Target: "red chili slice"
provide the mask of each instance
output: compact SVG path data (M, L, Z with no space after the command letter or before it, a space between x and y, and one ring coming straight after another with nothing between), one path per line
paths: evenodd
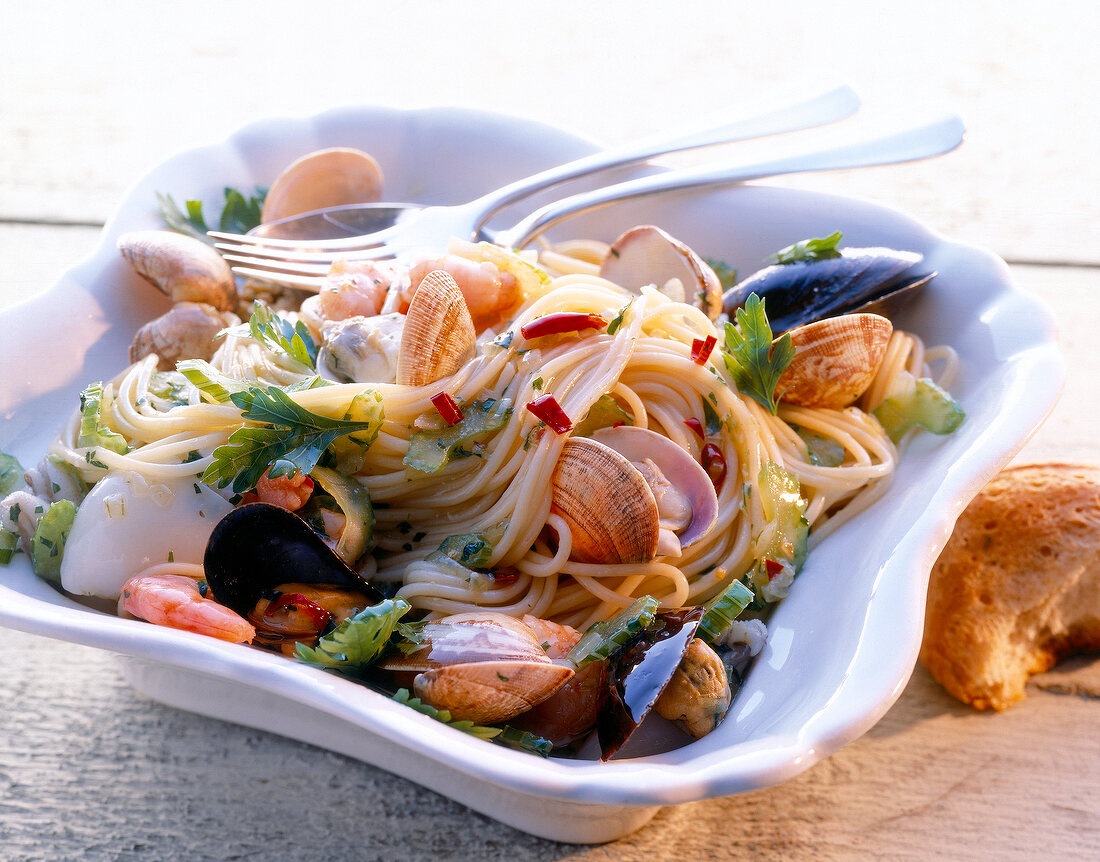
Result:
M770 581L780 574L784 570L784 565L780 562L766 558L764 561L766 572Z
M463 420L463 413L459 406L449 394L445 392L441 392L431 397L431 401L447 425L454 425Z
M705 365L709 358L717 342L716 336L708 336L704 339L694 339L691 350L691 357L692 361L701 366Z
M321 632L328 624L332 618L330 612L301 593L283 593L264 610L264 617L268 618L282 610L296 610L303 613L310 618L317 632Z
M688 426L700 439L705 439L705 432L702 423L696 418L693 417L688 419L684 420L684 424Z
M603 329L608 323L600 314L576 312L559 312L549 314L531 321L520 328L521 333L524 338L531 339L546 335L557 334L579 331L587 329Z
M701 459L702 465L710 478L715 488L716 492L720 491L726 477L727 467L725 459L719 447L713 443L707 443L702 447Z
M558 434L565 434L572 430L573 425L552 394L546 394L526 404L528 410Z

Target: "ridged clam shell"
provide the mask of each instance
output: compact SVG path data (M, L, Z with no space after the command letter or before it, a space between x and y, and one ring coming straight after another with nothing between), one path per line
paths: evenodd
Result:
M569 524L572 535L572 559L586 563L615 564L647 561L655 557L659 535L659 514L653 494L643 476L625 457L609 447L590 439L577 437L566 441L552 479L552 509Z
M473 355L476 335L469 309L460 289L452 276L444 270L436 270L427 274L415 290L406 317L398 357L396 381L400 385L420 386L451 375Z
M193 237L167 230L142 230L128 232L118 236L117 245L122 255L136 272L176 302L195 302L210 305L220 311L232 311L236 303L236 288L233 275L227 263L211 246Z
M413 684L415 696L436 708L449 710L453 720L467 720L482 724L509 720L548 698L571 678L574 672L571 668L558 664L517 661L485 661L472 663L450 665L419 674Z
M290 164L272 183L265 198L260 219L265 223L318 209L349 204L374 202L380 200L383 184L383 173L376 160L367 153L352 148L329 148L307 154Z
M784 402L810 407L842 408L854 402L870 385L883 359L893 329L890 321L878 315L863 313L829 318L799 327L789 332L796 351L794 359L780 378L777 388Z

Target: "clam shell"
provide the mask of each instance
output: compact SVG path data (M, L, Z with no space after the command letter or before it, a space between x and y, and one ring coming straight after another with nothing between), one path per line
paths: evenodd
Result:
M410 302L402 334L397 365L396 383L416 387L454 374L473 355L476 335L469 309L460 289L452 276L444 270L436 270L427 274L416 289Z
M712 321L722 312L722 290L720 281L710 266L686 245L659 228L651 225L642 225L631 229L615 240L601 265L600 275L628 289L636 291L647 284L656 284L659 288L673 278L679 279L685 292L684 301L702 309Z
M233 275L227 263L211 246L193 237L167 230L143 230L123 233L116 242L122 255L136 272L176 302L204 303L222 311L231 311L236 305L236 288Z
M586 563L612 564L648 561L656 555L659 533L659 515L655 499L645 479L627 458L605 445L588 438L572 438L566 441L552 479L552 510L569 523L572 535L572 559Z
M874 314L862 313L829 318L799 327L789 333L796 350L794 359L780 378L777 388L782 401L808 407L842 408L856 401L870 385L884 357L892 331L890 320Z
M497 612L479 612L454 615L426 624L420 633L422 639L420 648L408 654L393 654L379 665L390 671L425 671L455 664L473 663L489 661L521 661L531 663L551 663L532 629L514 618Z
M718 517L718 501L713 482L701 465L691 454L668 438L648 429L624 425L597 430L591 438L610 447L634 463L649 459L658 467L665 478L680 492L686 496L692 507L691 522L676 534L682 549L686 548L709 532Z
M352 148L330 148L316 151L301 157L286 168L269 187L260 218L265 223L318 209L349 204L374 202L380 200L383 183L382 171L376 160L367 153Z
M415 696L436 708L449 710L453 720L468 720L480 724L506 721L526 711L549 697L573 676L572 668L557 664L520 661L484 661L472 663L450 665L418 674L413 683Z

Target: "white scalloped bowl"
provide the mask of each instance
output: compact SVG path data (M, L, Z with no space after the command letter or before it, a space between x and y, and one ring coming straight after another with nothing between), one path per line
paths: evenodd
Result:
M671 195L603 210L565 225L557 233L610 239L634 223L657 223L707 256L724 259L746 274L759 267L765 255L796 240L842 229L846 244L892 246L922 252L939 275L899 324L933 343L950 343L962 356L963 375L951 388L969 416L951 437L916 436L885 499L822 543L771 620L770 637L724 723L709 736L671 751L601 763L521 754L464 735L357 685L269 653L88 610L35 578L22 554L0 576L0 625L129 655L128 678L137 689L165 703L327 747L402 775L517 828L543 837L572 842L608 841L640 828L662 806L758 789L787 780L867 731L899 696L914 666L921 636L928 573L964 505L1016 452L1053 406L1064 377L1052 316L1041 303L1013 287L1005 264L987 252L948 241L895 211L853 199L754 185L703 193ZM308 150L331 145L359 146L376 156L387 172L387 198L457 203L509 180L589 152L593 145L554 128L506 116L467 111L352 108L301 119L276 119L250 124L222 144L183 153L157 168L136 185L105 228L96 254L64 274L48 294L4 312L0 350L0 448L35 464L88 381L114 375L125 363L130 336L141 323L164 310L166 302L137 280L115 252L115 239L124 230L159 226L154 192L202 198L216 211L223 186L265 185L287 163Z

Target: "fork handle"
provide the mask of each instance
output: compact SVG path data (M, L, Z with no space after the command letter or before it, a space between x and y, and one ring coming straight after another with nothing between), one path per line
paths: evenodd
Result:
M767 177L802 172L836 170L913 161L949 152L961 144L966 128L958 116L950 115L921 126L879 137L822 150L812 150L761 163L731 167L673 171L644 177L569 197L540 208L513 227L495 235L494 241L506 247L520 248L551 226L570 217L614 203L660 193L726 185Z
M842 119L854 113L860 105L859 97L849 86L842 85L783 107L770 109L759 114L672 138L653 139L621 149L602 151L546 170L504 186L477 199L469 204L470 209L478 212L474 233L478 232L494 214L516 201L569 180L607 169L635 164L660 155L719 144L735 142L819 126Z

